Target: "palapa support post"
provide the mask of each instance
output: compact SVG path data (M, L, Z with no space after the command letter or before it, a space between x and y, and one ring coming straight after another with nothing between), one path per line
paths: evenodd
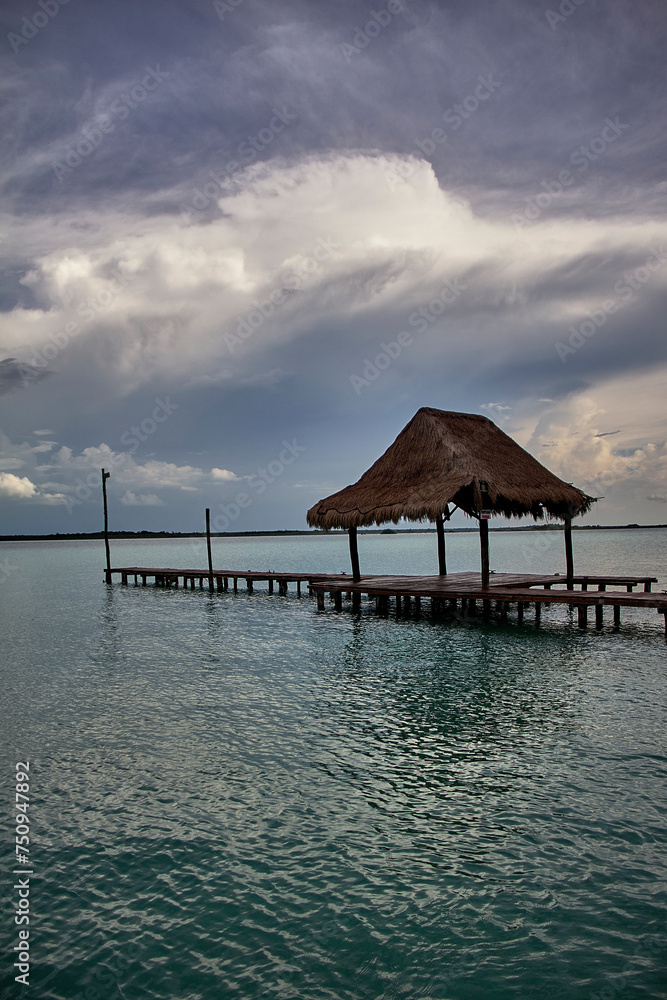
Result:
M349 539L350 557L351 561L353 582L359 582L361 578L359 563L357 539L357 526L352 526L348 529Z
M438 551L438 569L439 575L447 575L446 560L446 553L443 515L437 515L436 518L437 547Z
M211 540L210 523L210 509L206 507L206 529L207 549L209 580L209 591L213 593L214 587L213 567L212 560Z
M103 505L104 515L104 536L106 555L106 563L105 580L106 584L112 584L109 538L108 535L108 511L106 485L106 480L111 476L103 467L101 471L102 477Z
M481 517L479 523L480 538L481 558L481 581L482 589L487 590L489 587L489 551L488 528L488 519Z
M571 517L567 515L564 519L564 532L566 563L566 584L568 590L573 590L573 585L574 571L572 541L572 530Z

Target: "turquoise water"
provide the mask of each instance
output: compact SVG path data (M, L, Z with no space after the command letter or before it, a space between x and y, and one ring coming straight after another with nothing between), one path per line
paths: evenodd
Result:
M439 1000L667 997L666 764L667 653L662 618L653 611L624 612L622 630L580 633L564 608L545 608L539 630L531 623L432 621L429 615L379 618L370 610L319 613L308 598L103 586L101 543L3 543L2 622L4 899L12 901L13 775L16 760L31 761L31 987L12 982L13 905L2 920L3 996L53 998L300 998L435 998ZM232 569L347 570L345 538L216 539L214 564ZM575 556L582 571L654 573L667 586L667 530L575 533ZM362 572L435 572L435 536L360 536ZM541 572L561 569L561 537L491 535L491 567ZM115 564L205 566L202 541L114 543ZM476 536L447 536L450 570L477 568Z

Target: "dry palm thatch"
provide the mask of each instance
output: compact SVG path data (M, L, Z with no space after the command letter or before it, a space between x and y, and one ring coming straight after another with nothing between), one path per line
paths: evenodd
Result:
M447 512L447 504L454 504L470 516L478 517L482 509L510 518L530 515L537 520L547 514L565 519L587 511L595 499L556 477L485 416L443 411L423 406L386 451L356 483L318 502L307 513L309 525L325 528L347 528L407 520L433 520Z

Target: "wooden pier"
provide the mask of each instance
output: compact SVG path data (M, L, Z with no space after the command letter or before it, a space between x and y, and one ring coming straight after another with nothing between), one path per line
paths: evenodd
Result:
M109 573L119 575L124 586L132 579L135 586L147 586L150 579L159 587L208 588L219 592L238 591L240 581L245 584L248 593L252 593L256 582L268 583L268 593L288 594L288 584L296 584L297 595L301 595L303 583L316 598L318 610L325 611L327 593L336 610L342 610L344 597L358 611L363 596L374 599L377 612L387 614L391 599L398 614L420 609L422 600L428 599L433 614L448 610L466 617L489 617L494 610L506 621L511 605L516 605L518 621L523 621L526 609L534 606L535 621L539 622L543 604L565 604L576 608L580 628L588 625L588 608L594 609L596 629L602 628L605 607L612 607L614 627L619 629L621 607L641 607L655 609L665 618L665 635L667 640L667 592L652 592L652 584L658 582L656 577L607 575L603 576L578 575L573 577L572 586L568 588L565 576L557 575L491 573L488 588L483 588L481 572L459 573L431 576L362 576L356 583L351 576L267 571L213 570L136 567L111 568Z
M147 586L149 580L153 580L156 586L178 588L180 584L186 589L204 588L205 584L209 589L225 592L232 588L233 592L237 593L239 581L245 582L248 593L252 593L256 582L268 582L268 593L273 593L276 584L279 594L287 594L289 583L296 583L297 595L301 596L301 584L325 578L321 575L267 571L255 571L184 569L137 567L111 568L108 572L111 578L116 574L120 575L122 584L127 585L132 577L135 585Z
M577 607L579 627L586 628L589 607L594 608L596 629L602 628L604 607L613 607L615 629L620 626L620 608L625 607L654 608L665 617L665 635L667 640L667 592L653 593L651 588L658 578L638 576L573 576L571 589L567 587L566 578L558 575L491 573L488 588L483 588L481 573L456 573L438 576L365 576L355 583L347 576L331 577L311 581L310 588L317 596L319 610L325 610L325 594L329 594L337 610L341 610L344 593L358 609L362 594L375 599L378 613L387 613L392 598L397 613L408 610L413 600L417 609L424 598L430 599L432 611L439 612L447 608L466 617L476 616L479 610L485 618L495 609L505 621L509 607L516 603L518 620L523 621L526 607L534 605L535 619L539 623L542 605L556 603ZM623 586L625 591L609 590L610 586ZM643 588L641 592L634 591L639 585Z

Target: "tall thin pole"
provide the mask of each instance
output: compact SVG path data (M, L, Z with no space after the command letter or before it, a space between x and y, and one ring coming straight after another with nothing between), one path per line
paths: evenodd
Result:
M486 590L489 586L489 552L488 529L488 519L480 518L479 524L481 553L481 577L482 589Z
M209 590L214 591L213 567L212 560L210 524L210 509L206 507L206 526L207 548L209 579Z
M571 517L567 515L564 519L564 532L566 563L566 568L567 590L573 589L574 563L573 564L572 530Z
M103 467L101 471L102 475L103 505L104 511L104 535L106 555L106 567L105 580L108 585L112 583L111 571L110 550L108 532L108 510L106 484L106 480L110 477L110 473L105 471Z
M350 557L351 561L353 582L359 582L361 578L360 572L357 539L357 526L353 526L348 529L349 539Z
M439 575L447 575L444 525L443 516L438 514L436 517L436 525L438 556Z

